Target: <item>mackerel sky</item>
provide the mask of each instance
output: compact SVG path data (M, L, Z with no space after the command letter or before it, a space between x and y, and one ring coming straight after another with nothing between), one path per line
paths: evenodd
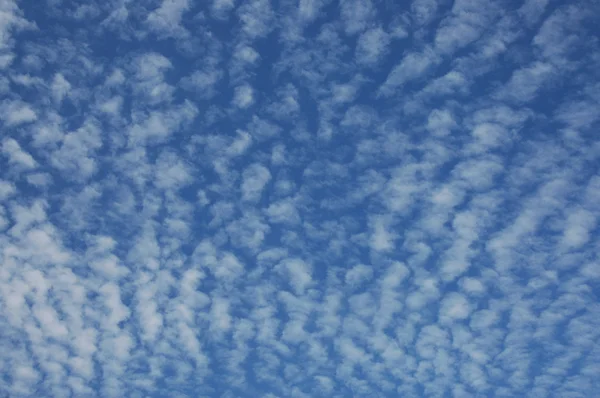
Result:
M0 398L55 397L209 398L398 397L596 397L600 389L600 5L599 1L505 0L248 0L0 0Z

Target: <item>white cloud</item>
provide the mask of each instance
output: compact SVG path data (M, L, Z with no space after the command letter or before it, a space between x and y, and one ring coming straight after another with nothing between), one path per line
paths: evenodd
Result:
M390 43L390 39L387 33L380 27L377 28L369 29L360 36L357 42L355 56L359 64L363 64L367 66L375 65L382 61L382 58L386 55L389 50L388 47Z
M0 201L3 201L9 197L15 194L17 190L16 189L15 185L11 182L2 180L0 180Z
M419 25L423 25L429 23L435 15L438 9L438 5L437 1L433 0L414 0L411 5L411 15L415 21Z
M539 91L551 78L555 73L553 66L549 64L541 62L536 62L528 66L514 71L510 79L505 86L500 89L499 94L500 98L505 98L520 103L531 100L537 96Z
M243 180L241 185L242 199L248 201L255 201L259 200L265 187L271 179L271 174L267 168L259 164L255 163L246 168L243 173Z
M489 23L493 20L499 10L495 6L495 4L486 0L467 1L467 0L454 1L450 15L443 20L436 33L435 40L436 47L443 53L451 53L467 45L480 37Z
M465 297L458 293L450 293L441 301L440 307L439 318L442 323L448 323L468 318L472 310L469 301Z
M269 33L273 27L273 22L274 14L269 0L253 0L242 5L238 10L238 16L242 24L242 31L252 39L256 38L263 37Z
M244 84L235 88L232 103L237 107L242 109L247 108L253 104L255 100L254 95L254 91L252 87L248 84Z
M160 155L156 165L155 178L154 184L158 187L164 189L175 189L187 184L191 178L187 166L176 154L167 152Z
M299 213L294 204L291 200L283 200L278 202L273 203L267 208L266 213L272 223L295 224L300 223L300 217Z
M212 320L210 327L218 332L224 332L229 330L231 326L231 318L229 314L229 304L227 300L223 298L216 298L212 300L211 313Z
M155 52L147 52L136 58L134 64L136 77L142 81L158 81L162 80L164 73L173 67L171 61L162 54ZM120 70L116 70L107 81L112 82L121 82L125 79L119 76Z
M562 246L568 249L577 249L588 242L590 238L590 231L593 230L596 224L596 215L583 209L579 209L572 212L567 217L561 241Z
M14 40L11 36L12 31L18 31L31 28L35 25L23 18L23 12L16 1L8 0L2 4L2 17L3 21L2 26L0 29L0 47L3 51L10 50L14 44Z
M120 114L123 102L122 97L116 96L103 102L99 107L101 111L114 117L118 117Z
M299 0L298 7L297 11L300 18L304 21L309 22L313 20L317 17L320 10L324 5L321 0Z
M532 25L539 19L544 12L549 2L548 0L526 0L523 4L518 11L524 18L528 24Z
M373 271L371 267L363 264L358 264L347 271L345 277L345 283L351 286L359 285L363 282L370 281L373 275Z
M2 151L7 158L9 159L9 163L21 168L28 169L32 169L36 167L37 163L31 155L22 149L18 142L12 138L8 138L2 142Z
M33 122L37 120L37 115L34 109L27 103L20 101L4 101L0 106L0 116L4 122L8 127L17 126Z
M370 0L343 0L340 5L341 11L340 9L341 18L343 22L346 34L353 35L362 31L363 31L368 24L370 19L374 17L374 13L373 6Z
M169 139L174 132L178 129L193 122L198 114L198 109L190 100L185 102L171 109L163 111L140 112L132 114L134 121L130 126L128 132L129 140L129 144L133 146L147 143L152 144L161 143Z
M478 295L484 294L487 291L484 285L481 281L474 278L469 277L465 277L458 281L464 291L469 294Z
M41 220L40 214L33 214L29 216L24 216L17 218L17 223L8 232L17 237L22 237L19 247L20 250L14 252L12 256L21 261L28 261L38 266L49 265L59 265L67 263L70 259L71 255L68 251L64 249L60 238L54 228L48 224L44 224L38 227L34 227L24 233L22 230ZM32 210L36 212L40 211L34 205Z
M394 247L394 241L395 237L393 233L388 230L387 222L382 218L378 218L373 221L373 230L370 241L370 246L372 250L379 251L391 251Z
M99 287L99 292L103 295L104 301L104 305L108 311L107 317L105 320L106 324L102 325L109 330L116 332L119 326L119 323L129 318L130 314L130 310L122 302L120 289L114 282L109 282Z
M283 261L278 265L286 275L288 279L288 283L292 286L296 294L300 295L304 293L307 287L311 286L312 280L312 275L311 266L302 260L297 258L292 258Z
M174 36L185 35L185 29L181 24L182 15L190 8L189 0L163 0L162 4L155 10L149 14L146 21L150 26L152 30Z
M249 64L253 64L257 62L260 58L260 54L253 48L249 46L245 45L237 48L234 55L235 57L244 63Z
M235 5L235 1L233 0L213 0L212 4L212 8L213 14L219 17L233 9Z
M433 109L430 113L428 117L427 124L427 128L431 133L436 135L443 136L447 135L454 129L458 126L453 115L449 110L445 109L441 110L437 109Z
M220 81L223 75L221 71L214 69L210 69L208 70L200 70L194 71L191 75L186 77L181 80L180 85L184 90L194 90L203 98L209 99L216 95L215 87Z
M97 272L102 275L109 279L117 279L125 275L129 272L127 268L120 266L118 256L110 255L105 258L95 260L90 263L90 267Z
M600 211L597 124L599 44L592 29L597 10L578 3L553 4L540 0L498 6L486 0L442 2L414 0L406 4L367 1L173 0L93 2L66 7L58 0L39 3L0 1L0 122L3 128L0 151L0 396L201 396L330 397L353 396L593 396L600 357L597 352L599 309L592 294L600 279L597 236ZM56 25L40 34L23 30Z
M94 156L95 152L102 146L101 135L101 131L97 121L93 119L88 119L82 126L75 131L65 134L62 138L60 147L54 152L50 163L57 169L63 172L70 172L70 178L76 178L87 179L93 175L97 170L97 162Z
M54 76L51 87L53 94L54 99L57 103L61 103L67 94L68 94L72 87L70 83L65 78L61 73L58 73Z
M422 52L414 52L406 54L403 58L402 61L393 68L388 75L386 80L380 87L378 93L383 96L391 96L406 83L419 78L428 71L431 66L438 62L436 54L431 49L427 48Z

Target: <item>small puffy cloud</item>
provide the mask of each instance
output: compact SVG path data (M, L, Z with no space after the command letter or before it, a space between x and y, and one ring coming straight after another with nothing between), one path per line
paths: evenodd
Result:
M419 78L423 76L434 64L438 62L438 56L430 49L426 48L423 52L412 52L405 55L400 63L393 67L386 79L379 89L378 94L385 97L391 96L406 83Z
M346 34L351 35L359 33L365 29L370 21L374 16L375 11L373 5L370 0L342 0L340 6L340 15L343 22Z
M229 330L232 322L231 317L229 314L229 304L227 300L223 298L216 298L212 300L211 315L211 329L215 330L219 332L223 332Z
M312 284L312 267L304 261L298 258L290 258L292 259L287 259L281 262L278 266L288 279L288 283L292 286L296 294L300 295L304 293L306 289Z
M230 237L232 244L238 247L242 247L247 248L255 252L259 250L264 242L266 237L271 229L270 225L260 217L254 214L246 214L241 218L230 223L227 227L227 231Z
M484 284L479 280L474 278L468 277L464 277L458 282L464 292L468 294L475 295L480 295L486 293L486 288Z
M271 174L267 168L259 164L255 163L247 167L244 171L242 177L243 178L241 186L242 195L242 199L248 201L254 201L259 200L265 187L271 179Z
M251 39L253 39L266 36L270 32L273 27L273 19L275 15L271 7L271 4L269 0L252 0L248 2L245 2L242 6L238 8L238 16L242 26L242 31Z
M176 189L188 183L191 178L188 166L175 154L171 152L161 154L161 155L157 161L155 173L155 185L160 188L165 189Z
M568 214L565 224L561 241L561 245L566 249L578 249L590 240L590 233L596 225L596 215L593 213L584 209L578 209Z
M390 36L380 27L372 28L361 34L357 42L355 56L358 63L367 66L376 65L382 61L389 51L388 47L390 44Z
M457 293L448 293L442 300L440 304L439 314L439 318L442 323L452 323L456 321L460 321L468 318L472 310L471 305L467 298L461 294Z
M362 264L358 264L347 271L345 275L345 283L351 286L355 286L361 284L361 283L370 281L373 275L372 267Z
M57 169L63 172L70 172L70 178L75 178L86 179L92 176L97 170L98 165L94 154L102 145L101 131L99 125L96 120L89 118L78 130L64 134L60 147L54 152L50 163Z
M219 83L222 78L222 72L215 69L210 69L206 70L200 70L194 71L191 75L184 78L180 81L180 86L185 90L193 91L199 94L203 98L209 99L216 95L215 86Z
M105 83L106 86L111 87L117 87L122 84L125 83L125 76L123 72L124 71L119 68L115 68L106 78Z
M155 52L147 52L137 57L134 62L135 72L137 78L142 81L161 81L165 72L173 67L171 61L162 54ZM124 79L119 74L120 71L115 71L108 80L115 83L122 82Z
M534 24L541 16L544 12L550 0L526 0L520 8L519 7L518 13L523 16L526 22L530 25Z
M235 0L213 0L211 6L212 15L217 18L224 18L227 16L228 12L232 10L235 6Z
M370 246L372 250L377 251L391 251L394 247L395 233L390 232L388 224L390 224L386 220L381 217L379 217L373 220L372 227L372 232L370 240Z
M9 159L9 163L21 168L28 169L32 169L36 167L37 163L31 155L23 150L17 141L11 138L3 140L2 147L2 151L4 155Z
M247 45L237 46L234 55L235 58L243 63L248 64L253 64L259 60L260 55L255 49Z
M72 87L71 85L65 78L61 73L58 73L54 76L51 87L53 97L56 102L60 104L70 91Z
M530 65L514 71L507 83L499 89L498 97L518 103L522 103L530 100L536 97L539 92L552 77L556 72L555 68L550 64L537 61Z
M179 105L170 109L162 111L155 110L148 113L144 112L135 113L133 117L136 122L131 124L128 131L129 145L132 146L143 144L158 144L166 141L179 129L192 123L198 115L199 109L190 101L187 100Z
M483 123L476 125L472 131L472 134L475 139L470 148L475 152L485 152L502 146L510 141L510 132L503 126L493 123Z
M185 29L181 24L182 15L190 8L189 0L163 0L162 4L155 10L149 14L146 20L147 23L153 31L171 36L179 36L187 34L186 33Z
M120 115L123 103L123 98L119 96L115 96L102 102L99 106L99 110L104 113L110 115L114 117L118 117Z
M299 0L298 5L297 12L300 19L305 22L309 22L313 20L318 16L320 11L324 5L324 2L321 0Z
M107 256L107 257L95 260L90 263L90 267L96 272L110 280L114 280L119 278L125 275L129 272L128 269L120 265L118 257L112 255Z
M438 2L435 0L414 0L411 5L411 16L415 21L419 25L424 25L430 22L435 15L438 9Z
M252 144L252 137L246 131L240 130L236 130L237 137L226 150L226 154L229 156L234 157L240 156L244 154Z
M454 129L459 126L454 116L449 110L445 109L433 109L428 116L426 128L433 134L439 136L445 136L449 134Z
M11 127L29 123L36 121L38 117L34 109L27 103L20 101L4 101L0 106L0 115L6 126Z
M44 187L49 186L52 182L53 181L51 176L47 173L33 173L27 175L27 182L32 185L39 187Z
M491 22L499 11L495 4L487 0L476 0L472 1L460 0L454 2L451 12L442 22L437 30L435 38L435 45L442 53L451 53L466 46L479 38L483 33L487 24Z
M300 216L298 211L292 200L283 200L278 202L273 203L267 208L266 213L272 223L292 224L296 224L300 222Z
M53 227L46 225L38 228L34 228L27 232L24 237L24 242L23 251L18 255L28 260L40 265L58 265L66 263L71 257L70 253L64 249L59 237Z
M13 54L2 54L4 55L0 55L0 69L5 69L14 61L15 55Z
M456 177L463 180L465 184L475 190L485 190L492 187L496 179L504 170L504 166L499 158L493 157L486 157L462 162L455 167L452 172Z
M247 108L253 104L255 100L254 95L254 91L252 87L248 84L244 84L235 88L233 97L232 102L234 106L244 109Z
M15 185L11 182L10 181L0 180L0 200L4 200L13 195L17 192Z

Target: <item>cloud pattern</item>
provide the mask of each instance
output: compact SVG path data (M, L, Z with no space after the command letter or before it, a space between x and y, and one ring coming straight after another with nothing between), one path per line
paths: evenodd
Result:
M61 397L589 397L600 390L600 176L600 46L595 25L600 12L597 1L490 1L256 0L32 1L4 0L0 2L0 313L0 397Z

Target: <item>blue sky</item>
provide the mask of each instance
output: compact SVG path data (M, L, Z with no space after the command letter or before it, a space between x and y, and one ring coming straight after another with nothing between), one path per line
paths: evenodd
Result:
M600 44L597 27L600 7L596 1L415 0L411 1L332 0L173 0L35 1L1 0L0 13L0 397L455 397L590 397L600 391L600 175Z

